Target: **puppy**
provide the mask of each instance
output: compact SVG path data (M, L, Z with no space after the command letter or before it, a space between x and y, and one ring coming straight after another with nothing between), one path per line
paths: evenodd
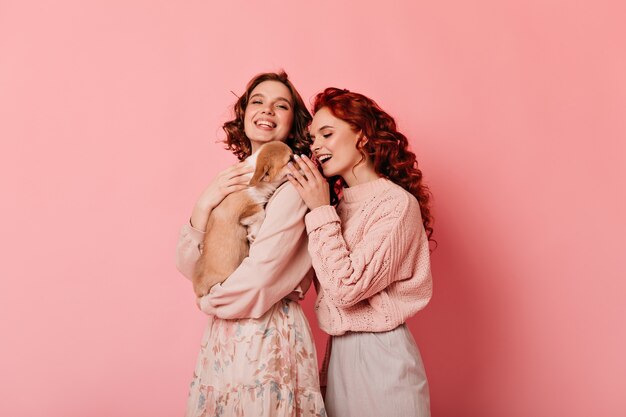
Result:
M196 264L193 279L194 291L198 297L206 295L215 284L222 283L240 264L249 252L249 244L253 242L265 216L264 206L277 187L286 181L287 163L292 159L292 151L286 144L277 141L263 144L253 155L244 160L255 169L249 183L250 188L229 194L210 214L207 225L207 229L201 248L201 255Z

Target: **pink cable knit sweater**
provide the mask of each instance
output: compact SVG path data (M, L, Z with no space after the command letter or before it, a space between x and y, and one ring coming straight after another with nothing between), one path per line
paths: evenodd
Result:
M308 246L316 274L321 286L315 307L320 326L323 330L332 335L341 335L348 331L378 332L392 330L427 305L431 297L432 287L428 240L422 222L419 205L415 197L391 181L383 178L366 183L343 189L343 199L336 209L331 206L319 207L306 214L305 223L309 238Z

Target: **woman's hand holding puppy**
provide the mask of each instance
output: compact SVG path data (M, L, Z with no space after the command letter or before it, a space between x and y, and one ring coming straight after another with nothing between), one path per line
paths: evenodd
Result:
M225 197L234 192L242 190L248 187L249 177L245 175L253 172L253 168L249 167L246 163L242 161L231 166L220 172L211 182L198 198L191 217L191 223L194 228L205 231L210 213Z

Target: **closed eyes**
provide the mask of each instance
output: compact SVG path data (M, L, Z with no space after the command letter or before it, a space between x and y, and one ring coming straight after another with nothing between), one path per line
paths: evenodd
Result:
M289 110L289 106L285 104L276 104L275 107L284 110ZM261 105L263 104L263 101L258 99L255 99L251 101L250 104Z

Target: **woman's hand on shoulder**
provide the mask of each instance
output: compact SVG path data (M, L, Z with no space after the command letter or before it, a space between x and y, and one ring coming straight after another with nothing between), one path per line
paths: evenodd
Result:
M313 162L305 155L299 156L294 154L295 164L291 163L288 164L289 172L288 179L296 189L307 206L312 210L318 207L330 204L330 194L329 185L327 181L315 166Z

